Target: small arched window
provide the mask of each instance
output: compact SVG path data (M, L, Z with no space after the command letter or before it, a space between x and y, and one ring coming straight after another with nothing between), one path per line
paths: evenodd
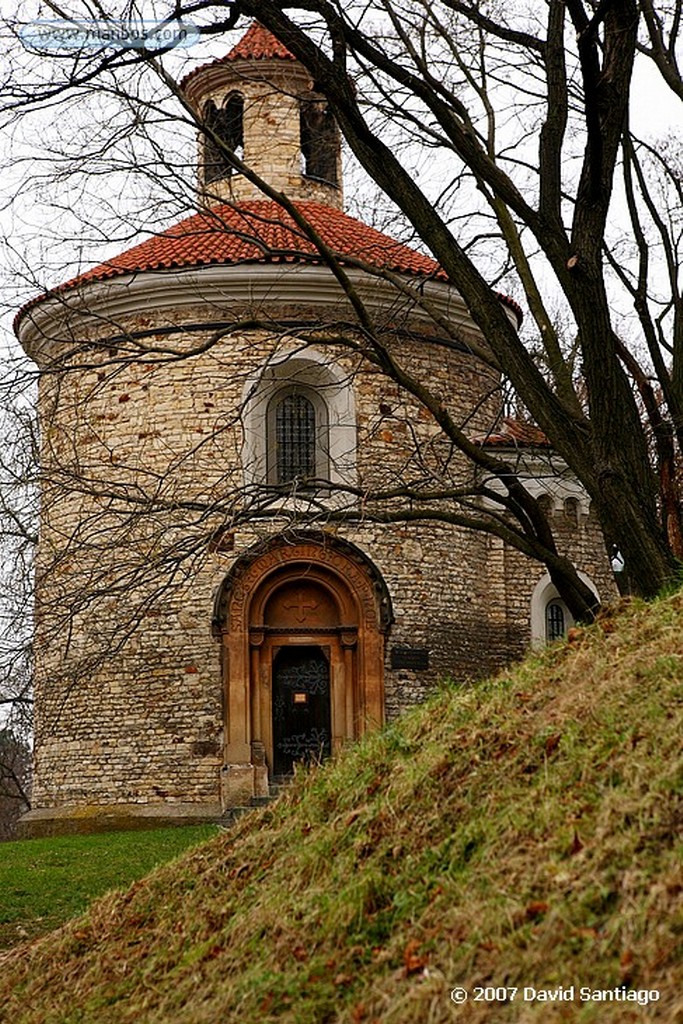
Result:
M323 101L301 101L300 108L300 139L304 176L316 178L333 185L338 185L338 168L337 164L338 144L338 132L336 122L328 106Z
M580 517L580 508L578 498L570 497L564 500L564 513L566 518L574 525L578 526Z
M575 620L567 605L562 599L552 582L547 572L538 581L532 592L530 612L531 640L535 648L566 636L569 629L574 626ZM584 584L592 591L599 603L600 599L598 591L591 579L579 570L579 576Z
M275 394L269 404L267 418L269 461L269 479L271 483L283 484L323 477L326 473L324 436L326 427L324 413L324 403L307 390L292 389Z
M551 642L563 638L566 633L566 621L564 604L557 600L548 603L546 607L546 641Z
M299 347L286 357L271 361L246 381L243 393L244 409L244 441L242 451L242 462L246 486L280 485L289 480L298 480L297 491L301 490L301 481L306 480L305 489L313 488L329 502L335 503L334 487L357 486L357 427L353 387L349 385L348 370L329 360L329 355L299 342Z
M204 122L208 130L239 158L243 155L244 140L243 135L243 124L244 104L243 97L238 93L230 93L220 110L212 100L208 101L204 108ZM205 138L204 159L204 180L206 184L229 177L234 172L234 168L227 154L214 138L207 134Z
M537 500L538 505L542 512L547 516L552 516L554 509L554 504L552 496L549 493L545 492L538 495Z

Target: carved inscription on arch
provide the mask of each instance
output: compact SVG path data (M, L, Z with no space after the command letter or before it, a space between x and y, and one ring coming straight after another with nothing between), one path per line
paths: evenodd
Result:
M268 575L279 568L295 563L300 563L304 578L306 566L328 568L352 592L358 604L367 627L377 629L379 624L374 590L367 575L345 555L325 547L310 543L297 545L286 545L265 553L249 566L233 585L229 601L228 622L231 631L243 626L248 601Z

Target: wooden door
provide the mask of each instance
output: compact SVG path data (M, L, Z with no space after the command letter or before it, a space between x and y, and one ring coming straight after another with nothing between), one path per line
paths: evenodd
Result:
M305 645L288 645L280 648L273 658L272 684L273 770L275 776L292 774L295 762L321 761L331 755L331 717L329 652L319 646Z

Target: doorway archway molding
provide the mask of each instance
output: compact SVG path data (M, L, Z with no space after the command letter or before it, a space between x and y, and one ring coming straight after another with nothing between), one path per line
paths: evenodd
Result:
M225 736L221 797L224 809L247 802L251 796L267 795L274 764L273 735L273 662L283 647L320 648L330 666L331 752L384 722L384 640L392 620L391 602L386 585L373 563L352 544L318 533L275 536L255 546L238 559L220 588L215 603L213 627L215 637L221 641Z

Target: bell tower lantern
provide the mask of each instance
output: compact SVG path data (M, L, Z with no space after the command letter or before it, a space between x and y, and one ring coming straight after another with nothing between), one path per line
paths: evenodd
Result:
M264 198L259 189L242 174L231 159L232 153L274 188L284 192L295 201L315 200L337 208L342 208L341 157L339 130L323 96L316 92L310 75L289 51L258 22L254 22L243 37L227 55L197 69L184 78L181 86L189 102L206 127L199 137L199 186L202 199L208 204L218 201L243 201Z

